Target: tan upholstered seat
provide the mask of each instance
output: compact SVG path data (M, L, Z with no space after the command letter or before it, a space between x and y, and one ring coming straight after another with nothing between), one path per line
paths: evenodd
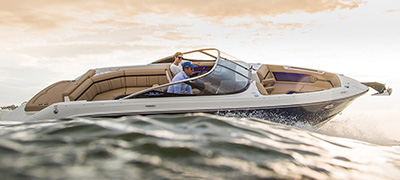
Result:
M95 74L95 70L89 70L83 75L78 79L73 81L61 81L53 84L44 89L37 94L32 98L29 101L25 107L25 111L38 111L54 103L58 102L62 102L64 101L64 97L67 97L84 82Z
M173 77L172 73L170 69L170 65L168 64L167 66L166 64L165 71L168 82L172 82Z
M97 90L93 87L92 89L91 85L93 84L93 80L89 78L90 79L85 80L77 89L70 94L70 97L69 95L71 101L80 100L85 100L89 98L89 97L93 98L96 93L97 95Z
M165 69L148 69L144 70L122 70L94 76L96 70L90 70L77 80L75 81L64 81L58 82L46 88L40 92L29 101L25 109L27 111L38 111L56 102L63 102L65 98L71 101L82 100L92 101L99 100L111 100L118 96L137 92L151 87L156 84L158 85L164 84L169 82L166 75Z
M275 88L275 83L276 81L274 77L272 72L269 69L267 65L263 65L257 70L257 74L261 83L264 87L268 94L271 94L272 90L273 92Z
M96 71L93 69L92 69L88 71L77 80L72 83L67 87L63 90L62 94L63 98L64 96L68 96L84 82L89 78L93 76L94 75Z
M256 84L259 91L262 95L268 95L269 94L262 84L259 82L256 83Z
M98 94L92 99L92 101L107 100L115 99L117 97L121 95L122 95L126 94L126 88L122 88L118 89L112 90Z

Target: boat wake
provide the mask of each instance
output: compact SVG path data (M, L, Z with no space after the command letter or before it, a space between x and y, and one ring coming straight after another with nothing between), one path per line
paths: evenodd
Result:
M333 120L325 124L325 125L318 129L318 132L331 136L342 137L352 139L359 140L376 144L380 145L391 146L400 146L400 139L399 133L395 126L386 124L392 122L385 121L381 119L372 119L368 117L361 116L355 117L341 117Z
M270 112L266 113L263 111L255 110L253 111L237 111L219 112L215 115L226 117L245 118L253 118L260 119L260 121L266 121L278 123L295 127L310 131L319 133L331 136L340 137L357 140L359 140L379 145L390 146L400 146L400 138L393 137L393 133L397 132L395 128L389 129L390 125L385 127L381 125L386 122L380 121L366 117L361 115L349 117L338 117L319 127L313 126L308 123L310 121L303 121L296 116L281 115L279 112Z

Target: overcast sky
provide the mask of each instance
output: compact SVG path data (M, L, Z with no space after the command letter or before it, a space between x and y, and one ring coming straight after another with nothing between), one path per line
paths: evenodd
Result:
M361 81L384 81L390 84L395 79L400 52L400 1L396 0L223 0L208 0L197 1L191 0L150 0L146 1L116 0L111 1L91 0L82 1L74 0L34 0L24 1L20 0L10 1L0 0L0 105L18 104L32 97L40 90L56 81L73 79L91 68L140 64L144 64L172 54L177 51L186 51L206 47L216 47L232 55L249 62L256 62L302 66L340 73L353 77Z

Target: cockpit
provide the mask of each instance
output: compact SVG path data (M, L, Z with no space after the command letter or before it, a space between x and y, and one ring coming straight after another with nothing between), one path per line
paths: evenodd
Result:
M201 64L213 63L213 66L201 66L196 67L193 74L189 79L165 84L138 92L127 96L122 99L136 98L159 97L186 96L213 95L219 95L239 93L244 91L249 87L251 76L251 66L245 62L239 61L235 58L220 52L216 49L207 49L184 53L184 60L195 62L201 62ZM185 83L191 86L193 90L193 94L179 94L167 93L166 89L170 86L179 83ZM153 63L161 63L172 62L170 57L162 60Z

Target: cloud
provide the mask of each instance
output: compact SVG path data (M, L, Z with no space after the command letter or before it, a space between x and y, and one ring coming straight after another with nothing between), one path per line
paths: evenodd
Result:
M309 22L305 22L295 18L297 13L313 13L331 11L338 9L353 9L365 2L361 0L217 0L171 0L167 1L161 0L149 0L145 1L131 0L87 0L83 1L77 0L31 0L27 1L19 0L12 1L0 0L1 4L0 9L0 27L4 30L0 31L0 47L4 47L8 52L39 58L73 58L84 55L113 53L117 51L129 51L141 46L173 46L177 44L183 44L189 40L201 44L221 44L227 40L234 41L251 42L251 39L282 34L288 30L302 29L298 32L308 32L314 25ZM292 15L284 21L277 20L273 17L284 14Z
M182 8L182 12L190 13L194 14L198 14L211 17L238 17L246 15L253 16L272 16L282 14L305 13L314 13L326 11L331 11L337 9L352 9L357 7L363 2L359 0L271 0L267 1L263 0L254 0L250 1L240 0L228 0L218 1L208 0L200 1L188 0L178 8Z
M145 1L131 0L87 0L83 1L77 0L31 0L27 1L19 0L12 1L0 0L0 14L3 18L0 18L0 45L8 49L25 49L27 54L37 54L41 56L51 56L64 51L63 48L71 48L71 55L78 54L84 51L91 52L93 48L100 48L106 52L115 51L115 44L121 43L153 45L161 41L168 45L168 43L177 40L197 40L211 38L225 34L227 38L236 33L237 30L249 28L266 30L265 33L256 33L262 36L268 36L280 34L286 30L303 29L311 24L296 21L282 22L270 20L275 16L302 13L313 13L331 11L338 9L353 9L365 2L361 0L217 0L205 0L201 1L195 0L149 0ZM46 46L55 45L55 48L44 48L50 52L40 54L41 50L36 52L35 47L43 47L42 43ZM63 43L68 43L76 45L76 47L59 45ZM111 43L110 48L100 44ZM211 28L223 30L219 32L209 29ZM249 29L241 31L249 32ZM79 44L85 41L85 45ZM53 54L49 51L54 49ZM89 48L90 44L94 46Z
M105 54L113 52L118 50L121 51L128 51L133 48L131 45L125 44L103 43L85 43L67 43L53 44L49 44L42 46L38 46L24 47L20 49L13 50L12 52L16 54L25 55L40 58L44 57L55 58L62 58L64 57L75 58L82 55L99 54Z
M391 10L388 10L385 12L392 13L400 12L400 9L389 9Z
M0 26L29 28L37 30L42 30L65 27L77 22L82 25L87 25L91 24L100 25L109 24L121 26L132 25L136 25L132 20L135 16L143 14L154 14L191 15L201 16L207 18L220 18L250 16L273 16L281 14L306 13L314 13L328 11L332 11L338 9L351 9L356 8L365 1L361 0L264 0L216 0L171 0L167 1L161 0L146 0L148 1L130 0L87 0L83 1L77 0L31 0L27 1L19 0L10 1L4 0L0 0L2 5L0 7L0 13L2 17L0 20Z

